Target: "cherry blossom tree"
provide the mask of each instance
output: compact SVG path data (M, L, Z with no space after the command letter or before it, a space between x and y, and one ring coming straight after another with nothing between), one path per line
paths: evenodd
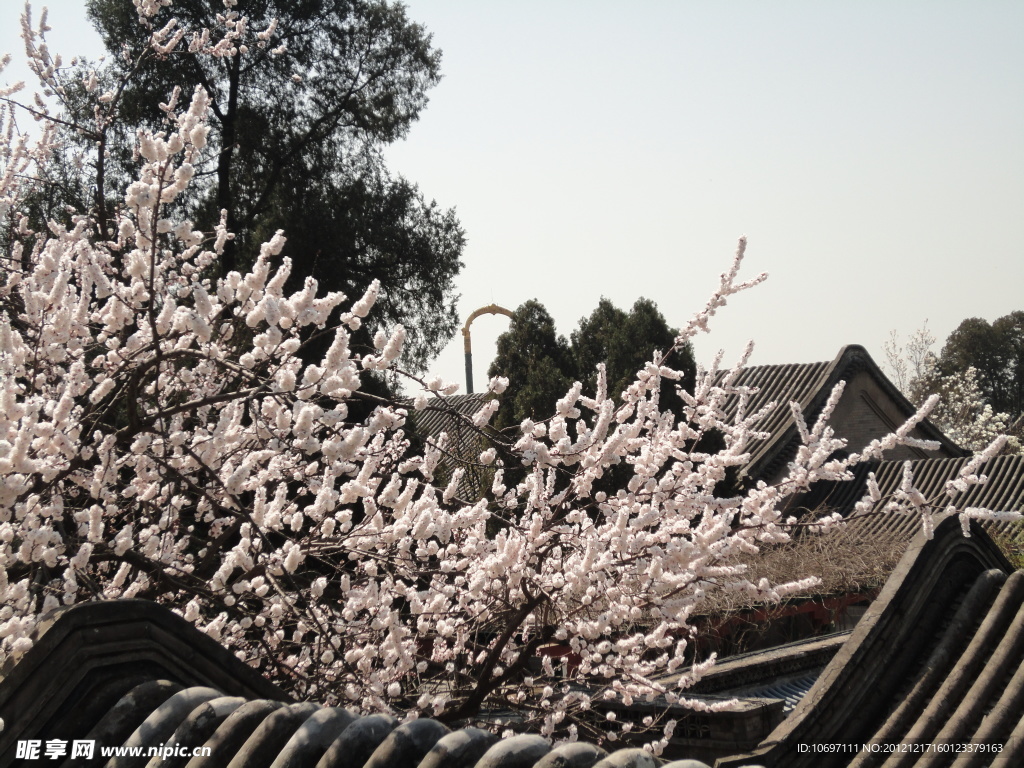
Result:
M929 396L938 395L939 401L929 417L952 441L971 451L981 451L1001 435L1014 432L1010 414L995 411L986 400L977 371L973 366L947 375L940 370L940 360L932 350L936 340L927 327L927 322L912 334L904 346L894 330L884 346L888 365L898 386L915 406L920 406ZM1003 447L1005 452L1020 453L1022 448L1019 434L1011 434Z
M725 592L773 602L814 582L752 583L740 559L790 537L797 523L785 513L786 502L818 479L848 479L855 463L878 458L896 444L921 444L909 432L935 405L932 397L906 425L845 459L827 421L843 390L838 387L814 425L793 407L803 443L785 480L732 495L719 493L729 467L746 463L765 413L743 407L752 391L735 383L751 347L728 373L719 376L720 357L699 372L679 418L658 403L662 382L682 376L658 358L647 363L617 399L610 396L602 368L593 393L574 384L547 420L523 421L518 438L483 450L477 464L494 468L493 484L482 498L459 498L462 467L452 467L444 436L414 456L404 430L410 410L444 402L455 386L411 378L412 404L372 400L367 418L353 418L364 371L397 371L405 329L377 333L375 354L357 356L348 343L378 298L376 284L355 301L336 292L320 296L314 279L289 296L283 288L291 269L280 232L264 244L252 270L212 279L210 267L232 235L223 222L213 232L198 232L173 203L190 190L194 158L206 143L208 94L197 86L168 95L166 131L138 133L139 180L125 189L107 238L97 236L93 211L76 212L70 224L32 233L18 203L44 173L52 139L44 100L28 103L43 127L35 142L13 130L14 88L0 92L0 215L15 234L0 268L0 658L15 659L32 646L32 631L44 613L85 601L144 597L168 606L293 694L367 710L395 710L456 721L511 708L544 732L613 738L629 728L593 714L603 700L688 702L685 692L713 660L696 656L692 618L708 594ZM155 30L151 56L181 47L198 56L244 56L243 44L273 43L271 30L251 33L228 6L223 31ZM927 500L914 490L911 473L894 503L927 522L978 481L981 461L1001 446L999 440L963 472L941 500ZM743 241L708 303L678 334L678 348L703 331L729 297L764 280L738 278L746 245ZM26 22L32 64L48 88L61 66ZM97 131L116 119L117 89L95 93ZM302 346L325 336L330 341L321 361L302 363ZM450 412L469 428L483 429L496 410L491 404L471 418ZM662 748L674 724L651 719L653 750ZM701 436L720 432L722 450L703 453ZM137 0L140 16L147 17L167 1ZM504 471L515 463L523 480L506 484ZM568 650L570 663L555 664L553 645ZM742 407L728 420L723 405L735 397ZM813 524L822 531L839 524L831 516ZM495 377L489 390L500 395L506 382ZM620 487L606 488L613 467ZM963 521L984 513L964 508Z

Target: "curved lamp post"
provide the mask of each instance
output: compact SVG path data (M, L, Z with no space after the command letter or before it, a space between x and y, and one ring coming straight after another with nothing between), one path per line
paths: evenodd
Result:
M466 378L466 390L468 395L473 393L472 355L470 331L470 325L474 319L483 314L502 314L512 319L513 313L509 310L494 304L492 304L476 310L468 317L462 329L462 333L464 338L464 343Z

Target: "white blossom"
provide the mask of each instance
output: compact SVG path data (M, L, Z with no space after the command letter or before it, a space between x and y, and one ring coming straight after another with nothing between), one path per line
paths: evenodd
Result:
M359 358L349 343L380 293L377 281L350 307L338 292L318 297L314 280L290 297L283 293L291 262L280 257L285 234L275 233L247 272L208 277L230 237L225 211L213 232L199 233L177 213L182 198L195 203L194 162L206 145L209 96L199 87L185 106L175 93L164 106L166 131L138 133L139 167L112 221L113 244L99 239L84 215L34 234L19 214L13 253L0 266L0 661L26 652L42 613L64 603L137 597L161 601L297 696L336 699L363 710L384 710L415 699L415 713L467 718L473 695L536 717L545 733L575 736L594 703L654 698L698 706L681 695L714 660L693 664L690 620L710 591L723 590L768 603L813 586L813 579L779 584L748 580L740 557L789 538L785 504L816 481L847 479L855 462L879 457L895 445L921 445L909 435L933 402L901 428L846 459L827 419L843 394L838 387L813 426L793 407L802 442L786 479L739 493L725 492L728 470L746 464L768 410L725 418L725 400L750 397L736 382L750 352L718 379L719 360L700 374L678 420L658 403L661 381L681 377L660 358L652 360L616 402L601 371L594 393L574 384L549 417L526 421L509 441L487 430L498 400L490 400L471 418L450 410L459 432L481 438L464 459L454 428L416 453L410 450L408 402L360 404L363 370L393 372L407 332L399 325L379 335L376 353ZM169 23L153 34L154 55L173 46L177 55L226 56L274 36L274 26L254 36L230 9L220 30L191 30ZM0 111L0 214L19 211L30 179L48 160L46 130L35 148L6 128L12 116ZM910 470L892 504L920 516L927 532L936 510L958 512L966 522L984 513L955 507L957 495L983 481L982 462L1001 447L997 444L967 465L939 503L916 492ZM706 329L727 298L763 279L739 280L743 242L707 305L684 327L677 344ZM437 378L420 384L411 408L441 407L458 386ZM309 328L324 329L331 345L315 365L297 356ZM36 44L33 65L44 82L53 77L53 60ZM697 436L713 431L723 434L724 448L712 454L698 449ZM167 3L162 0L135 0L147 21ZM571 650L573 666L541 652L556 644ZM615 739L625 730L612 713L602 726ZM657 680L669 672L681 676L671 691ZM499 396L509 382L496 377L487 386ZM97 114L117 117L96 94ZM670 738L674 723L648 725ZM839 522L828 517L817 523L822 532Z

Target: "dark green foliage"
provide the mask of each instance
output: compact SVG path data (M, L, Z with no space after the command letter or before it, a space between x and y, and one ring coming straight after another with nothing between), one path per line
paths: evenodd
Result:
M604 297L589 318L582 318L576 331L570 334L575 376L584 384L584 391L593 392L596 387L597 365L602 362L606 363L609 395L617 396L635 380L637 372L650 362L655 351L664 354L672 350L678 330L669 327L654 302L641 296L628 313L616 307ZM681 384L685 389L692 390L695 365L691 347L687 345L684 349L672 351L664 361L669 367L687 372L682 382L663 381L662 405L678 413L682 403L675 394L675 384Z
M530 300L518 307L513 314L509 330L498 337L496 357L488 371L488 376L506 376L510 382L502 398L502 406L492 422L496 428L502 429L518 424L525 418L543 419L553 415L555 402L564 396L572 382L572 356L565 338L556 334L554 322L547 310L537 300Z
M986 401L996 412L1005 412L1015 421L1024 413L1024 311L1015 311L990 323L980 318L970 318L963 321L948 337L941 353L938 366L941 373L950 374L973 367L977 370L980 385Z
M453 283L462 265L463 231L454 213L426 200L415 185L390 173L381 159L381 148L405 135L427 103L427 91L439 81L440 54L423 28L407 19L403 5L373 0L242 0L234 9L247 18L250 32L262 31L277 17L278 28L267 46L261 49L250 34L248 54L221 58L175 53L162 58L144 57L120 100L120 119L129 127L159 127L163 116L155 106L179 86L203 85L212 97L210 143L204 163L196 168L200 192L186 203L186 212L201 228L210 229L227 209L229 229L238 233L221 260L221 272L246 268L254 259L261 243L282 228L289 239L284 254L294 261L288 290L298 290L307 275L316 276L323 290L340 290L357 299L374 277L381 281L383 290L371 320L380 326L401 322L410 330L404 364L421 371L458 328ZM132 67L144 49L148 32L140 26L133 5L122 0L88 0L89 13L119 67ZM152 20L160 28L173 16L186 29L217 28L216 15L226 12L221 0L179 0ZM107 174L131 175L130 141L112 147ZM284 43L287 52L273 56L270 50ZM123 184L108 177L107 190Z
M616 398L635 380L637 372L650 362L656 350L663 354L672 349L677 331L669 327L655 304L646 298L638 299L628 314L603 297L592 314L580 320L569 341L556 334L553 320L541 304L535 301L526 302L515 311L510 329L499 337L496 358L487 373L491 376L501 375L509 378L509 386L494 422L499 429L517 425L525 418L544 419L553 415L556 401L562 397L574 381L581 381L585 395L596 392L598 363L605 362L609 395ZM686 374L681 382L664 380L660 396L662 407L681 413L682 402L675 393L676 384L692 389L695 367L691 347L671 352L664 363Z

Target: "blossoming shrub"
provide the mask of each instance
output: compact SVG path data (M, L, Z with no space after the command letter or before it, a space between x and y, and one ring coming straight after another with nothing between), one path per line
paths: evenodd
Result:
M1024 424L1014 422L1008 413L997 412L986 402L977 370L973 367L944 376L938 369L939 359L932 350L935 341L926 324L911 335L904 348L894 330L884 346L889 366L898 385L912 403L919 405L934 393L940 397L939 402L929 417L950 439L970 451L981 451L1002 434L1010 434L1003 448L1003 453L1021 453L1023 449L1019 434Z
M405 434L406 407L379 401L360 420L349 415L365 372L391 369L401 350L403 328L378 336L376 354L355 354L349 337L372 309L377 287L353 303L337 293L319 296L314 280L292 296L281 291L289 270L281 232L265 244L251 271L217 276L217 258L231 232L196 232L175 205L193 184L193 161L205 145L207 95L196 87L187 106L168 100L166 132L139 134L139 179L127 186L108 239L100 236L89 212L34 234L18 208L33 177L47 161L48 132L33 146L10 129L11 111L3 112L0 213L17 233L0 269L0 658L13 659L27 650L41 614L91 599L145 598L167 605L290 692L368 710L398 709L453 720L510 707L548 733L620 729L593 716L591 706L610 697L628 702L658 695L677 703L706 666L693 652L691 615L705 595L718 590L772 601L812 583L751 583L740 560L764 545L788 540L792 522L783 519L784 502L816 480L849 477L849 467L904 442L924 411L895 433L844 460L831 458L841 446L826 423L842 389L838 388L816 424L801 427L802 447L786 480L731 496L720 493L728 468L746 463L762 412L723 416L726 398L745 400L750 391L734 383L740 367L720 379L716 364L701 373L680 420L658 406L661 381L681 375L655 359L646 366L616 405L600 375L596 393L573 386L547 421L523 422L519 441L483 451L478 461L495 467L493 485L483 499L459 499L460 469L435 483L445 441L411 456ZM744 244L708 304L682 331L678 345L702 330L727 297L762 280L738 281ZM321 361L304 365L297 353L319 333L333 339ZM415 409L453 390L438 380L416 383ZM928 518L937 502L916 497L910 477L898 502ZM210 34L192 55L224 55L223 39ZM545 649L557 644L571 653L572 663L556 666ZM722 450L704 453L701 438L713 430L722 435ZM940 508L979 478L973 465ZM154 36L162 52L188 38L169 40L166 28ZM466 420L467 427L483 428L493 409ZM101 93L96 114L117 117ZM513 463L521 480L504 480ZM682 673L670 686L657 678Z

